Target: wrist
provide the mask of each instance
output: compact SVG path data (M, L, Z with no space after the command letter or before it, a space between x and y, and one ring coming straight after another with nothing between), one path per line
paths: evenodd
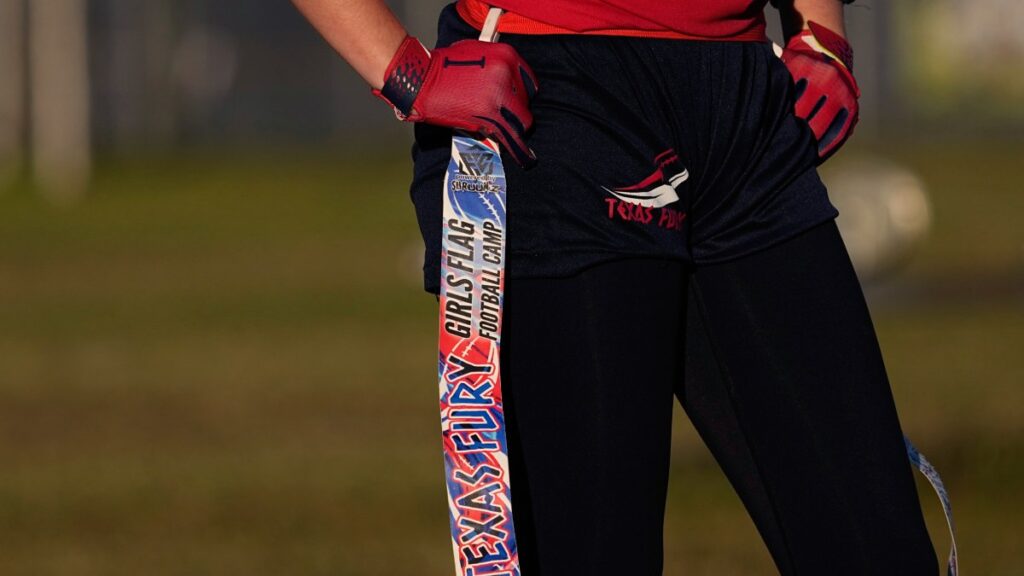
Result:
M850 2L843 0L778 0L772 2L778 10L784 39L788 42L792 38L808 30L808 21L813 21L828 28L841 36L846 37L844 6Z

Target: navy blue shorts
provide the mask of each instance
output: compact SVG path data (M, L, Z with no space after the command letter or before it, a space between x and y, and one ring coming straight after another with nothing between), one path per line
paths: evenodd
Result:
M514 46L535 71L541 88L531 104L536 123L527 141L538 157L537 165L525 171L506 156L508 192L507 277L564 277L605 261L637 256L671 258L700 265L727 261L779 243L837 215L816 172L817 152L812 132L793 113L793 85L789 74L767 43L694 41L600 36L504 34L500 40ZM414 176L410 191L425 244L424 280L427 291L438 292L443 179L450 155L451 130L419 123L415 129ZM450 5L441 12L438 46L479 35Z

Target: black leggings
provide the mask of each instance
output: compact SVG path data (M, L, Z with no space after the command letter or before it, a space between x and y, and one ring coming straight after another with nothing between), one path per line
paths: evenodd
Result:
M922 516L882 358L862 293L835 225L831 221L774 247L735 261L692 269L671 260L629 259L599 265L569 278L510 280L507 284L502 364L515 520L524 576L653 576L662 574L663 520L669 468L672 397L677 397L746 506L782 575L936 575L939 567Z

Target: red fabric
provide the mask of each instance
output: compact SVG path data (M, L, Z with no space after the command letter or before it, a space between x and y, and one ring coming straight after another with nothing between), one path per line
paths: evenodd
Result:
M460 4L467 3L470 10L475 11L486 4L502 8L527 20L578 33L604 33L612 35L638 35L634 32L675 33L680 37L716 40L740 40L765 41L765 23L763 10L768 0L485 0L460 0ZM499 30L512 33L551 33L532 31L528 29L515 30L499 25ZM464 14L468 11L464 8L459 11Z

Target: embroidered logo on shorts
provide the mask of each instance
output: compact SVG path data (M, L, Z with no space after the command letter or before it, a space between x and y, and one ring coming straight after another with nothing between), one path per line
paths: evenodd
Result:
M680 200L676 189L689 178L689 171L680 165L678 156L673 150L669 149L655 157L654 162L657 166L654 172L636 184L622 188L603 188L608 192L620 200L639 206L653 208L659 208ZM682 171L667 177L664 172L676 164Z
M677 230L682 230L682 223L686 216L685 212L667 207L680 200L678 189L689 177L689 171L679 163L678 155L670 148L654 158L656 168L653 173L635 184L626 187L616 188L602 187L614 198L606 198L609 218L646 224L656 223L659 227Z

